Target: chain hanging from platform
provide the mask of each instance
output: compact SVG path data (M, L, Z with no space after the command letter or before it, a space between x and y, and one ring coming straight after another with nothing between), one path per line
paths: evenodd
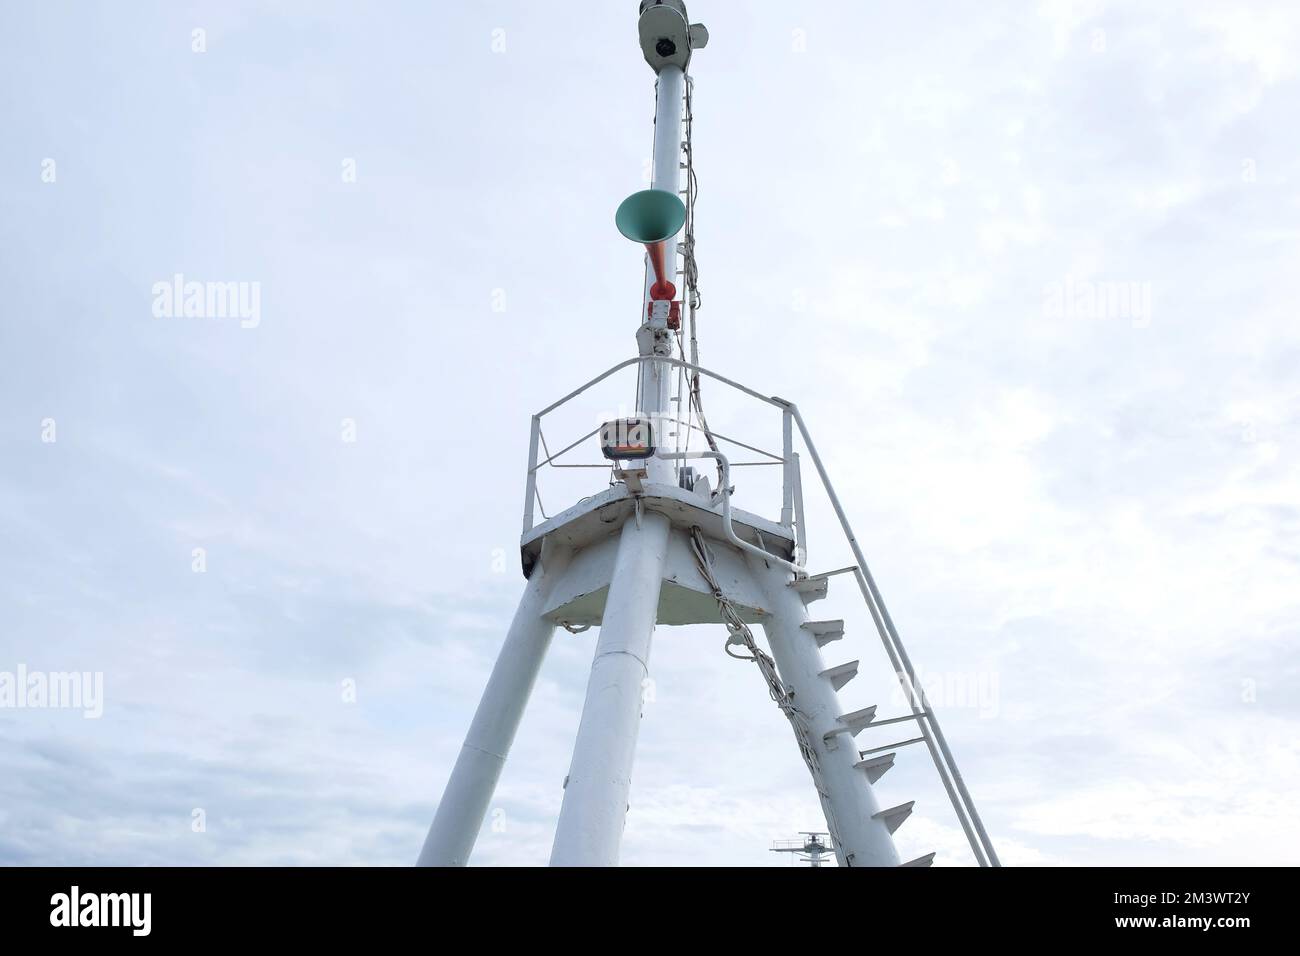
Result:
M844 854L832 804L824 783L818 754L813 745L807 717L793 704L793 695L786 690L777 672L774 660L758 647L751 630L740 616L733 603L724 593L713 571L712 561L701 529L697 526L691 529L691 547L697 566L709 587L722 615L723 621L730 635L724 650L731 657L756 663L768 687L770 696L789 720L803 759L808 768L823 808L830 835L837 850L844 856L847 865L852 866L851 856ZM734 644L744 647L750 656L733 653L729 647Z

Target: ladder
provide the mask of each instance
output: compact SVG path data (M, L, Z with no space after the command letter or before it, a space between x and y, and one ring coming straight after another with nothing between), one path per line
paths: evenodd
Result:
M875 705L843 714L834 733L854 737L866 728L915 722L919 735L859 752L860 761L855 765L872 785L893 767L899 748L924 742L979 866L997 866L1001 864L940 727L865 560L857 540L796 407L789 405L830 501L858 563L854 565L794 579L789 586L797 592L806 605L827 597L831 578L846 574L854 576L912 713L890 718L877 718ZM810 621L803 625L820 648L845 636L844 620ZM859 662L855 660L828 668L820 674L837 691L857 674ZM914 801L882 810L877 814L893 834L912 812ZM900 865L911 867L928 867L933 863L934 852Z

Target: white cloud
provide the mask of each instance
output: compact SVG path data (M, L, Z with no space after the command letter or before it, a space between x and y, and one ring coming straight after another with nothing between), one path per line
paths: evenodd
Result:
M8 145L0 179L4 351L16 358L0 381L0 600L9 611L0 662L106 672L103 721L4 712L0 762L27 772L0 776L4 862L408 863L414 858L520 590L516 551L529 414L632 351L641 258L609 228L613 205L641 182L652 77L623 41L634 28L623 5L598 5L581 61L555 69L553 17L522 3L507 9L508 52L491 53L488 22L469 9L450 27L467 41L431 59L416 7L379 18L303 6L292 20L237 6L212 22L203 62L166 39L190 29L165 8L87 15L95 31L62 31L57 8L24 7L0 50L30 95L0 105ZM758 6L695 3L717 41L697 58L696 133L704 364L802 406L918 666L931 673L997 675L997 718L954 704L942 716L965 775L1007 863L1289 862L1300 844L1288 802L1296 787L1297 389L1296 72L1291 57L1300 20L1290 5L1039 3L1036 18L978 8L809 8L807 54L775 55ZM711 629L661 630L652 662L660 696L644 722L624 858L629 862L783 864L767 844L821 824L804 767L753 669L728 659ZM545 863L595 636L557 635L479 846L479 863ZM263 319L255 331L150 316L150 283L180 270L203 280L260 281ZM964 841L920 752L905 754L881 784L882 799L919 801L898 839L905 854L964 864ZM1151 319L1044 313L1044 288L1070 280L1149 283ZM850 589L837 588L825 610L850 621L842 650L865 663L845 703L887 702L891 678ZM849 563L829 511L807 481L818 568ZM742 437L759 423L713 391L718 427ZM768 511L757 476L744 475L740 505ZM26 157L58 157L58 184L44 184ZM190 832L192 807L208 807L209 832ZM592 401L613 408L628 396L613 385ZM356 183L338 178L341 157L358 158ZM338 699L341 680L356 680L357 704ZM41 442L44 419L58 420L58 442ZM207 571L191 570L192 548L206 548ZM552 511L571 492L547 485Z

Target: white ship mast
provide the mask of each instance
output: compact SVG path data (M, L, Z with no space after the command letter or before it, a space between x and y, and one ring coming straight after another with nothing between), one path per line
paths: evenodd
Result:
M819 832L801 831L802 839L790 841L778 841L770 848L771 852L798 854L798 861L809 863L811 868L819 868L825 865L827 854L832 852L828 844L822 841L821 837L829 837L829 833Z
M821 802L834 855L841 866L900 866L892 834L911 812L912 802L881 808L872 785L892 766L898 747L924 742L980 865L997 865L997 858L797 408L705 369L681 346L682 311L688 311L693 345L695 298L691 219L693 176L683 191L681 170L693 162L682 128L692 54L706 45L709 33L689 20L681 0L642 0L638 27L643 55L658 77L651 188L628 197L615 216L620 232L647 247L647 273L636 357L615 366L533 416L521 548L526 587L419 856L419 865L466 865L555 627L600 629L551 855L551 865L616 865L619 859L654 626L724 622L729 632L728 653L756 663L770 693L789 721ZM782 454L763 452L782 469L782 498L777 522L732 507L731 462L704 421L699 399L701 379L736 390L781 415ZM855 578L910 705L909 715L877 719L875 706L847 711L837 693L857 672L858 660L827 666L821 649L844 636L844 621L812 621L807 606L826 595L831 579L842 574ZM543 418L625 368L638 372L637 416L605 424L553 455L544 441ZM594 436L612 466L612 486L535 525L538 471ZM850 568L809 575L797 435L812 462L858 562ZM865 729L914 721L919 737L859 752L854 738ZM708 450L690 451L666 440L692 428L704 434ZM716 490L685 461L708 458L719 472ZM673 411L673 380L689 381L675 401L690 404L691 423ZM772 655L759 649L749 625L761 624ZM686 225L683 269L678 272L678 237ZM929 866L933 853L901 865ZM677 300L676 279L682 278L686 299Z

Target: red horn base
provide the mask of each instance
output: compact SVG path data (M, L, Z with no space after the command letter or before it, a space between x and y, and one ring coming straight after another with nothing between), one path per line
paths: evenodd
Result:
M673 283L664 281L657 281L651 285L649 292L650 298L655 301L671 300L675 298L677 289Z
M673 299L676 294L676 289L674 284L665 278L666 269L665 262L665 245L663 241L645 244L650 260L655 281L650 287L650 296L652 300L660 301Z

